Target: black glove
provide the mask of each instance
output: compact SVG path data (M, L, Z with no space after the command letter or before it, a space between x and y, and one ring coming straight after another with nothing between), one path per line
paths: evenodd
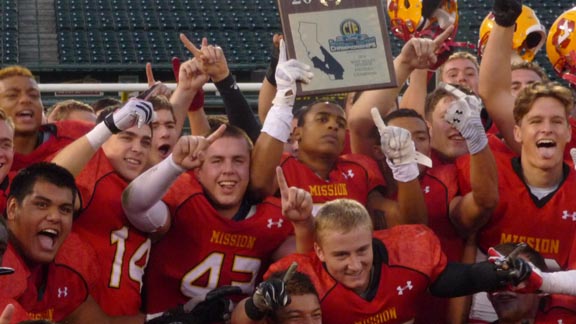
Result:
M149 324L202 324L228 321L231 317L232 303L228 297L231 295L242 294L241 288L234 286L222 286L212 290L206 295L205 300L197 304L190 302L184 305L181 305L174 309L166 312L161 316L145 322ZM188 308L193 307L192 310Z
M495 20L497 24L503 27L509 27L514 26L516 20L520 15L522 11L522 4L521 0L495 0L493 7L493 12Z
M532 274L532 268L528 262L523 259L518 257L524 246L524 244L520 244L517 248L507 256L501 254L492 247L488 248L489 261L494 264L502 285L506 285L511 284L515 286L527 279Z
M246 301L245 306L245 312L249 318L256 321L260 320L270 312L274 311L280 307L284 307L290 303L290 299L286 291L284 282L277 278L272 278L259 284L251 298Z

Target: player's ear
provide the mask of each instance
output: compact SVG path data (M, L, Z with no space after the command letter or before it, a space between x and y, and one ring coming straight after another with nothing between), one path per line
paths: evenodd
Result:
M521 134L520 126L518 125L514 125L514 138L516 142L521 143L522 143Z
M301 127L298 126L293 129L292 138L292 140L295 142L299 142L301 139Z
M320 261L325 262L324 253L322 249L318 244L317 242L314 242L314 249L316 254L320 260Z
M6 216L8 220L13 220L15 219L16 209L18 207L18 203L16 198L14 197L10 197L7 202L6 205Z

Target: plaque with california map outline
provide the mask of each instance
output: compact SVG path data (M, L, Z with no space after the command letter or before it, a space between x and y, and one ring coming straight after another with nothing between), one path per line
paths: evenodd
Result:
M311 95L397 87L385 18L381 0L278 0L278 7L280 12L285 41L289 58L294 58L311 66L314 77L309 84L298 83L297 95Z

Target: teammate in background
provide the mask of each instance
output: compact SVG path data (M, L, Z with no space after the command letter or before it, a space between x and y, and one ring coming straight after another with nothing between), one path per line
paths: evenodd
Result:
M10 242L3 261L4 265L14 268L14 274L9 276L0 276L0 297L15 299L26 311L29 317L68 323L141 323L141 319L137 321L126 318L108 318L91 296L91 291L100 275L97 261L91 251L71 230L75 207L78 203L78 193L73 176L66 170L52 163L42 162L30 166L18 173L12 182L5 215L10 233Z
M176 117L175 117L172 105L165 96L160 96L151 97L150 101L153 107L155 114L155 119L151 122L152 134L152 139L151 148L148 165L150 167L160 162L168 156L172 151L180 135L181 130L177 129Z
M293 137L298 143L298 157L283 154L284 144L288 141L291 132L292 108L295 98L296 80L307 82L312 75L307 66L295 60L287 60L283 44L281 42L279 63L276 72L277 92L273 106L268 113L262 130L254 149L251 177L251 187L258 196L274 194L278 187L273 179L275 165L281 165L290 185L307 189L311 192L316 207L335 198L348 197L368 205L374 216L375 223L378 228L409 222L424 222L426 217L423 199L413 172L408 172L399 164L399 175L405 195L399 195L400 204L384 198L380 191L383 187L384 183L373 160L361 155L340 156L343 148L345 132L347 125L345 114L340 106L327 102L319 102L302 109ZM380 217L381 211L386 216ZM404 199L409 197L410 202Z
M258 203L251 199L247 192L251 159L252 144L243 131L231 125L221 126L207 138L196 136L181 137L171 155L163 161L134 180L123 193L123 207L131 223L141 231L162 238L153 246L145 283L146 295L146 311L150 314L167 311L192 299L203 299L206 294L217 287L232 285L240 287L243 294L232 299L237 301L251 293L270 263L282 256L295 251L293 232L310 231L311 223L302 223L293 227L281 213L279 201L271 196ZM180 246L195 246L194 250L175 248ZM310 249L312 243L308 242L301 250ZM210 273L208 282L203 279L206 273ZM306 208L312 209L311 202Z
M337 199L324 205L314 218L314 252L307 254L297 254L284 258L270 267L269 273L285 269L294 261L298 262L299 271L309 275L319 295L321 302L323 321L327 323L353 323L363 321L376 321L386 317L388 323L404 323L413 319L418 301L428 290L434 295L444 297L463 296L477 291L498 289L508 282L523 281L530 273L530 267L520 259L512 268L516 271L496 271L496 266L488 261L470 265L447 262L436 236L424 225L401 225L385 230L374 232L371 219L364 206L355 201L347 199Z
M88 133L64 148L54 157L53 161L69 170L75 176L81 197L82 207L74 222L73 231L94 248L102 274L93 294L94 298L107 314L116 316L129 315L138 318L140 314L142 277L146 268L151 242L145 233L140 232L131 226L121 208L121 194L127 184L146 169L149 157L152 133L149 124L154 114L152 104L144 100L135 98L128 101L124 106L113 113L109 114Z
M8 176L13 162L14 154L14 124L7 116L5 112L0 107L0 210L4 210L6 206L7 194L7 189L8 189L10 180Z
M447 60L440 68L440 81L452 84L458 84L471 90L476 94L478 94L479 77L479 64L476 56L468 52L455 52L449 56Z
M27 68L19 66L9 66L0 70L0 106L12 120L14 124L14 159L11 170L16 171L32 163L48 159L59 150L90 130L93 125L76 121L66 121L54 124L42 125L43 109L39 88L31 72Z
M120 108L122 106L122 102L118 99L109 97L105 97L94 102L91 105L95 113L98 115L100 114L100 111L108 107L115 106L116 108Z
M47 114L47 119L48 123L54 123L58 121L67 120L82 120L93 124L96 120L96 115L93 108L87 104L76 100L66 100L57 103L48 109Z
M473 162L469 168L474 177L472 191L463 194L459 189L457 169L453 164L434 166L430 169L420 165L420 183L423 190L428 211L428 225L439 238L442 249L445 253L449 262L463 262L466 238L488 221L491 213L498 203L498 186L496 165L488 144L480 118L480 100L470 93L465 95L462 90L451 89L452 102L444 118L462 134L466 134L467 141ZM387 125L405 128L411 133L417 151L429 157L431 151L429 130L425 121L416 111L407 109L399 109L387 115L384 119ZM453 322L448 319L448 299L426 296L417 317L417 322L425 323L427 321L436 323ZM475 223L472 230L463 231L456 225L462 222L468 223L471 218ZM474 256L466 258L466 263L474 263ZM466 115L465 119L453 117ZM393 188L393 184L389 184L388 188Z
M283 271L274 273L265 281L259 285L252 296L243 300L236 306L232 315L232 323L237 324L254 324L258 323L279 324L299 323L318 324L322 323L322 313L319 298L314 286L307 274L296 271L288 281L284 280L287 271ZM261 316L261 320L252 320L248 313L256 318ZM246 305L251 303L251 307Z
M545 302L546 298L542 295L535 292L531 293L519 293L507 290L501 290L488 293L488 297L495 309L498 316L498 320L492 323L497 324L528 324L539 323L536 319L537 314ZM529 246L524 245L518 257L530 262L533 268L537 269L533 271L548 271L544 260L540 254ZM515 243L504 243L493 247L497 252L503 255L510 255L514 250L518 248L519 244Z

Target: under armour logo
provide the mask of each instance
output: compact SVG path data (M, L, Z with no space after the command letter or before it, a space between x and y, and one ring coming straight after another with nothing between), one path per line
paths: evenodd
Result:
M267 227L271 229L273 227L271 226L276 226L277 228L281 228L284 220L282 219L278 219L278 221L274 222L273 219L269 218L268 221Z
M343 175L346 179L350 179L354 177L354 174L352 170L350 169L345 173L343 173Z
M404 290L409 289L407 290L412 290L413 288L411 281L407 281L405 286L404 287L398 286L397 287L398 294L399 296L404 294Z
M58 288L58 296L57 296L58 298L67 297L68 293L68 287L64 287L62 288Z
M430 192L430 186L425 186L423 190L425 194L431 193Z
M574 212L570 213L568 210L564 210L563 212L562 219L565 220L569 220L576 221L576 212Z

